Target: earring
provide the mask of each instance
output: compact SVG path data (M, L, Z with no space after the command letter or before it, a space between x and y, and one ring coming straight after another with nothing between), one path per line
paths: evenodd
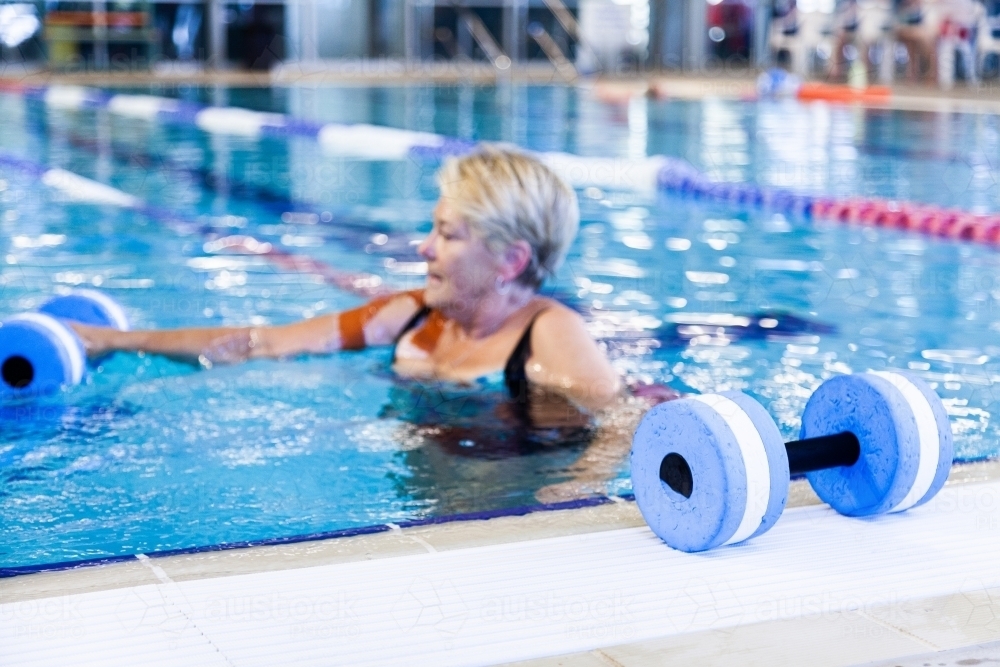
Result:
M495 282L495 288L497 292L501 295L506 295L509 291L510 287L510 283L504 280L502 276L497 276Z

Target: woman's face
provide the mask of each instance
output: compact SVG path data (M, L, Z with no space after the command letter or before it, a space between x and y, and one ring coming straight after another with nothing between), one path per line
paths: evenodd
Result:
M468 225L444 199L440 199L434 211L432 230L419 246L418 251L426 260L428 265L427 281L424 296L425 303L432 308L451 310L455 312L469 312L475 309L477 303L491 290L495 289L497 276L500 272L499 260L488 249L483 241L471 231Z

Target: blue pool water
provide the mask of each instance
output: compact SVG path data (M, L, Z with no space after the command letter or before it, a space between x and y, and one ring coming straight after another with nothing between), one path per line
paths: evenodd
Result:
M521 456L495 455L467 436L456 448L394 408L415 396L441 414L466 414L485 399L474 391L399 386L387 373L388 351L374 351L201 370L163 359L118 354L61 397L28 406L8 406L0 435L0 566L17 566L266 538L530 504L538 488L567 479L584 445L540 446ZM948 406L961 460L998 455L994 381L1000 376L1000 261L992 249L909 234L792 219L764 211L656 194L580 191L583 221L580 235L554 287L577 300L598 335L651 330L697 313L738 315L777 309L836 327L837 331L751 341L706 337L687 345L657 345L646 338L608 343L621 373L688 391L745 390L762 401L790 438L811 390L832 374L887 368L908 368L931 382ZM647 101L612 107L572 88L454 88L176 89L167 93L206 103L237 105L326 121L367 122L596 156L664 154L686 158L715 178L838 195L862 194L935 203L983 212L1000 210L996 157L1000 152L1000 122L993 116L891 112L793 103ZM0 152L94 178L225 233L246 233L347 270L371 272L404 289L422 281L410 242L425 233L436 193L432 166L415 162L373 163L324 157L314 142L210 136L188 127L154 125L90 111L55 111L11 95L0 95ZM202 234L179 232L134 212L64 201L23 172L0 168L0 317L37 306L56 290L96 285L122 302L138 327L279 323L355 305L359 300L306 274L285 272L259 258L211 255ZM607 482L609 494L630 490L624 441L617 476Z

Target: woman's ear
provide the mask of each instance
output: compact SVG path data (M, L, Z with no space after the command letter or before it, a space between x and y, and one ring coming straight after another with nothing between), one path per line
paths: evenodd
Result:
M502 274L505 281L510 282L516 280L525 270L529 265L532 255L532 250L530 244L524 240L517 240L504 251L503 260Z

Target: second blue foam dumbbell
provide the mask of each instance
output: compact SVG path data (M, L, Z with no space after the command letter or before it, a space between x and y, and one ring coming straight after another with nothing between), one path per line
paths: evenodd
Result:
M648 412L635 433L631 457L633 486L639 508L652 530L671 547L691 552L737 543L765 532L774 525L786 504L790 475L804 473L817 495L835 510L850 517L902 511L929 501L944 485L953 460L953 442L948 418L941 399L920 378L901 372L874 372L835 377L822 384L809 400L803 414L800 440L784 443L774 421L757 401L739 392L697 396L661 404Z
M106 295L92 290L79 290L54 298L42 305L37 312L22 313L0 321L0 394L12 397L52 392L64 385L78 384L83 378L86 367L86 353L82 342L65 320L125 330L129 330L129 321L121 305Z

